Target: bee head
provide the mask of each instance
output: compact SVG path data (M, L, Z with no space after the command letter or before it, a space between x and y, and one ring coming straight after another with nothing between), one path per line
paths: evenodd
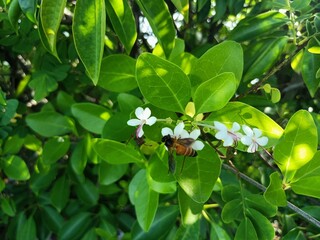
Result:
M162 142L164 142L167 147L169 147L173 145L173 139L169 134L162 137Z

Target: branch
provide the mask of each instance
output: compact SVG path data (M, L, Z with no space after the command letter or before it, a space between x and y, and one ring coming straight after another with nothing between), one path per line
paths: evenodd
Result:
M236 174L241 178L264 192L266 191L266 187L256 181L244 174L240 172L235 168L226 164L223 164L223 168L232 172ZM320 221L319 221L310 215L293 204L291 202L287 201L287 205L289 208L290 209L299 215L304 219L310 223L314 225L319 228L320 228Z

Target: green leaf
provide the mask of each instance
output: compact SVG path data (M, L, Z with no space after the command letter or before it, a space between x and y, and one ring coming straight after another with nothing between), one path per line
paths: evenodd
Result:
M104 161L102 161L99 166L99 184L104 185L109 185L115 182L121 178L126 172L128 168L128 165L126 164L121 164L113 165L115 164L110 164Z
M297 170L294 176L290 185L291 186L293 191L299 194L320 198L319 188L318 185L318 181L320 181L320 163L319 165L320 157L320 151L317 151L311 160L303 166Z
M211 79L206 81L199 85L195 92L193 97L195 105L196 111L198 113L216 111L224 107L233 96L235 93L237 86L237 82L233 73L223 73Z
M151 26L153 32L157 38L160 44L164 51L168 59L174 46L175 33L175 29L172 18L167 6L163 0L155 0L151 1L147 0L136 0L137 3L144 16L146 17Z
M227 229L224 229L222 225L221 227L219 223L211 222L210 239L220 239L231 240L231 238L228 234L226 230Z
M42 210L41 213L42 220L48 228L50 230L54 232L54 233L58 233L64 223L64 219L59 213L56 209L50 206L44 206L40 209Z
M92 223L92 214L87 212L81 212L75 215L64 224L59 232L59 239L62 240L78 239L79 238L83 235Z
M184 192L182 188L179 188L178 194L178 198L181 216L182 218L182 223L185 225L192 225L194 224L200 219L202 210L203 210L203 205L202 203L198 203L194 201Z
M269 220L263 215L259 212L253 209L249 209L248 212L248 216L253 224L258 237L258 239L274 239L275 232L273 227Z
M148 231L150 228L156 213L158 206L158 200L159 194L149 188L146 177L146 170L142 169L135 175L129 186L129 192L131 188L131 190L136 213L139 224L144 231Z
M241 240L245 239L256 240L254 239L258 240L259 239L255 230L254 226L249 218L245 217L241 222L239 226L237 227L237 231L234 239L237 240Z
M50 52L58 59L59 59L56 47L57 36L60 24L62 18L64 13L64 9L66 5L67 0L50 1L52 0L44 0L41 2L40 9L40 15L42 27L47 40Z
M277 143L283 132L283 130L278 124L265 114L257 109L251 106L244 103L238 102L229 102L224 108L218 111L211 113L208 117L205 122L212 125L214 121L219 121L231 126L233 122L237 122L241 125L243 124L260 129L262 132L263 136L267 136L269 140L266 147L273 146Z
M167 194L168 193L172 193L176 192L176 182L173 176L169 174L168 175L168 170L167 161L165 157L165 149L164 147L162 148L158 148L155 154L153 154L149 160L149 164L147 166L147 177L148 183L151 189L159 193Z
M132 48L137 38L136 25L135 20L131 8L126 0L112 0L108 1L105 1L106 5L106 9L114 30L126 50L127 54L130 54Z
M16 135L10 136L8 137L4 145L3 152L3 154L18 154L20 150L23 145L25 139L21 136L18 134L14 134Z
M281 55L287 43L288 39L285 35L284 37L271 38L263 39L265 40L260 40L249 45L246 49L244 53L245 58L244 59L244 73L243 80L244 82L249 81L262 76L265 73L270 70L270 68L274 65Z
M16 99L10 99L6 101L6 105L0 114L0 126L4 126L9 124L11 120L14 116L18 107L19 103Z
M86 139L80 141L75 147L71 155L70 163L71 165L72 170L78 175L81 175L83 172L86 166L87 162L87 153L86 148L88 144L88 138L84 138Z
M97 134L101 134L104 126L106 122L110 117L110 114L107 109L99 105L91 103L76 103L71 106L71 111L73 115L78 121L82 127L89 131Z
M69 200L70 190L69 183L69 179L66 178L66 175L63 175L56 181L53 187L50 192L50 198L54 207L60 212L66 205L67 204Z
M43 112L35 113L27 115L26 120L27 125L33 130L39 134L45 137L51 137L59 135L62 135L70 132L74 129L74 125L72 121L68 118L56 112L52 111L45 111Z
M117 99L121 112L129 112L129 113L135 110L135 109L143 104L142 100L135 96L130 94L124 93L120 93L117 98Z
M262 195L256 194L246 194L246 197L244 198L246 206L247 207L251 209L254 209L258 211L265 216L269 218L270 218L276 215L277 211L277 207L266 201L266 200Z
M61 158L66 154L70 146L70 142L69 137L55 137L53 138L48 140L45 144L43 148L43 160L44 164L50 164L54 163Z
M179 12L183 15L184 19L184 20L187 24L189 21L189 1L187 0L171 0L171 1L175 6Z
M297 228L293 229L291 229L287 234L282 237L282 240L293 240L291 239L298 240L306 240L304 233Z
M30 217L22 224L20 229L17 229L17 240L32 240L37 239L36 230L36 224L34 219L32 218L34 217Z
M132 148L130 145L121 143L116 141L105 139L95 139L93 144L93 148L99 156L100 157L105 161L111 164L124 164L134 162L142 162L143 160L139 153L138 153L136 149Z
M105 0L96 0L90 1L82 0L78 0L75 7L72 28L75 46L80 58L86 69L89 76L95 85L97 84L99 78L101 61L102 59L104 46L105 30L106 21Z
M76 186L76 192L80 200L81 200L85 203L91 206L93 206L97 204L99 197L99 192L97 186L88 179L86 179L85 182Z
M265 192L264 191L264 196L267 201L272 204L278 206L283 206L283 207L287 205L286 195L282 187L282 182L278 173L276 172L275 172L270 175L270 183Z
M109 120L106 123L103 129L102 134L102 138L115 140L118 141L127 141L132 137L133 133L133 128L127 124L128 119L129 121L129 117L128 113L118 112L111 116Z
M319 86L320 80L320 78L317 78L316 75L317 72L320 67L320 55L311 53L309 51L305 50L303 54L302 60L301 71L302 77L306 85L311 96L312 97L314 97L317 90ZM309 48L314 44L310 41L308 44L307 48Z
M226 223L230 223L235 220L239 220L243 219L244 215L243 214L243 201L242 203L241 199L238 198L227 202L224 206L222 210L221 216L222 220Z
M151 239L163 239L163 237L167 235L168 232L172 227L175 223L178 215L178 210L177 206L172 205L170 206L165 206L159 207L157 211L153 222L148 232L143 231L137 224L134 225L132 231L131 230L132 235L132 239L136 240Z
M177 157L176 161L178 170L175 176L180 186L190 198L194 201L199 203L203 203L207 201L211 195L213 188L218 177L220 173L221 165L221 161L216 152L212 148L206 147L204 149L198 152L198 156L194 158L189 157L185 161L184 168L180 171L182 167L182 163L183 157Z
M56 98L57 103L57 107L61 112L66 114L67 115L71 115L71 107L75 102L75 101L72 96L67 93L63 91L59 91Z
M191 87L189 79L179 67L172 63L148 53L145 53L140 55L137 61L136 72L137 81L142 94L151 104L162 109L183 113L186 105L190 99Z
M293 177L296 171L304 165L309 161L310 161L316 152L318 143L317 129L310 113L304 110L298 110L290 119L285 129L284 134L279 143L275 146L274 153L274 157L275 161L282 172L284 176L284 183L289 182Z
M37 22L36 18L37 8L37 1L35 0L19 0L19 4L22 11L27 17L31 22L35 23Z
M137 87L137 82L135 78L135 72L136 60L126 55L120 54L116 54L114 55L110 55L103 59L101 63L100 78L99 76L98 86L110 91L122 93L123 92L131 91Z
M52 92L56 90L58 86L57 80L52 76L46 72L44 71L38 71L33 74L32 73L32 78L30 82L29 81L29 86L35 90L34 100L39 101L48 96L50 92Z
M8 18L10 23L16 32L17 34L18 32L18 21L21 14L21 9L20 9L18 0L12 0L8 10Z
M238 24L231 32L228 39L240 42L244 41L249 40L255 39L260 36L269 34L276 29L277 29L285 24L289 21L288 17L286 15L276 11L269 11L252 17L248 17L241 20Z
M57 175L58 168L57 165L53 164L54 165L50 165L47 169L41 169L40 173L34 172L32 173L30 181L30 189L36 194L38 194L40 190L42 190L48 187L55 179Z
M13 199L9 197L5 197L3 195L0 199L1 205L1 210L7 215L11 217L14 217L16 214L16 207L15 203Z
M243 70L243 52L240 44L232 41L225 41L211 48L196 61L192 69L190 74L190 78L193 88L195 89L202 83L222 73L227 72L234 73L235 78L238 86L240 82Z
M192 224L186 225L180 225L177 231L176 230L175 238L173 239L177 240L196 239L202 239L198 236L201 236L201 224L200 226L201 221L198 220L198 221Z
M10 178L14 180L22 180L20 181L28 180L30 177L29 169L23 159L22 159L18 156L10 155L12 156L3 159L1 164L5 174Z

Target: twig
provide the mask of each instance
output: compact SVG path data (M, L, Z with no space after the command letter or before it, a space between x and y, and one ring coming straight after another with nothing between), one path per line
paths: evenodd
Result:
M238 175L238 176L246 181L252 185L256 187L264 192L266 191L266 187L256 181L244 174L240 172L235 168L226 164L223 164L223 168L232 172ZM310 223L314 225L319 228L320 228L320 221L319 221L310 215L293 204L291 202L287 201L287 205L289 208L290 209L299 215Z

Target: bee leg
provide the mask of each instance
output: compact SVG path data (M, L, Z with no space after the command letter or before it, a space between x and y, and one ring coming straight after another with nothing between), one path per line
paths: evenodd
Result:
M174 158L172 154L169 155L168 164L168 168L169 166L168 172L172 174L176 173L175 172L175 162Z
M183 170L186 157L185 155L184 157L180 171L180 175L181 174Z

